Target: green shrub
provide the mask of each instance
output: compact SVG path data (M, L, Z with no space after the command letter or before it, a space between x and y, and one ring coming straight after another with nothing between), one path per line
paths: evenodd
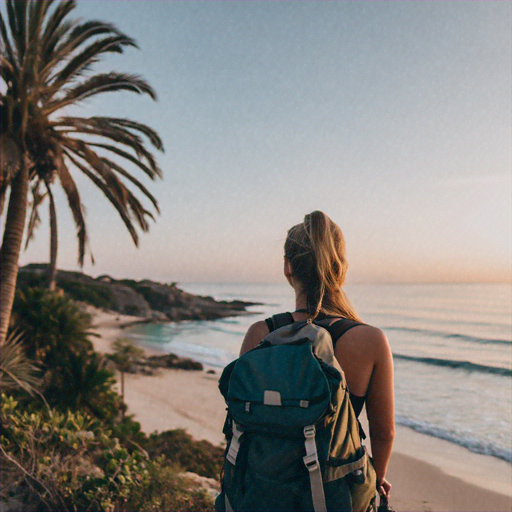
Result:
M59 365L49 370L48 386L45 392L45 396L49 403L60 410L82 411L111 423L116 420L122 409L122 400L114 389L115 379L114 373L106 366L106 360L99 353L92 352L70 353L59 361Z
M132 442L129 448L117 439L100 421L85 414L68 411L64 413L50 409L21 411L14 399L2 394L0 414L1 431L0 440L0 454L1 500L7 501L14 496L24 510L71 512L113 512L126 511L149 512L212 512L214 508L212 497L190 480L180 475L182 468L160 456L151 461L144 449ZM180 431L173 433L166 433L162 438L186 439L186 444L195 444L189 436ZM124 427L133 427L140 436L137 423L127 419ZM203 443L196 443L197 451Z
M104 358L93 350L93 346L89 338L94 335L91 329L91 317L77 306L75 302L63 295L40 288L18 290L14 303L13 314L15 327L25 333L22 339L27 354L40 368L43 374L44 388L43 393L49 404L61 410L82 411L113 424L122 410L122 401L114 389L115 379L114 373L108 369Z
M63 289L68 296L75 300L87 303L101 309L114 309L115 305L115 300L113 295L108 286L92 283L82 283L67 279L65 280L59 280L58 283L59 287Z
M27 356L51 368L57 366L60 359L71 352L92 351L92 346L89 337L93 335L91 328L91 316L81 310L72 300L60 294L41 288L30 288L19 290L16 294L13 309L13 320L17 328L24 333L24 340Z
M129 452L103 428L100 422L84 414L70 412L62 413L50 410L34 413L20 412L14 400L2 394L0 450L2 479L2 499L15 495L25 503L39 503L37 509L41 511L87 511L110 512L121 509L135 489L147 484L149 462L142 451Z
M127 315L136 316L140 314L140 310L138 306L137 305L129 304L127 305L125 305L123 309L123 313Z
M202 476L219 479L222 463L223 449L205 440L199 441L194 440L191 435L182 429L176 429L163 432L151 434L144 446L151 458L155 458L160 455L164 455L168 461L183 468L184 470L196 473Z
M213 500L205 491L196 489L184 478L180 477L177 468L170 466L164 466L156 462L148 467L148 477L145 484L135 489L126 505L126 510L141 512L213 512L214 508Z

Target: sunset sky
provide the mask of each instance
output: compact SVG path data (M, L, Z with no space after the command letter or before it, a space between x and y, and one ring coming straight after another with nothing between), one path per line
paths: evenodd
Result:
M97 69L133 72L143 75L157 91L158 102L129 93L111 94L84 104L81 115L117 115L147 123L159 132L167 150L159 158L165 179L148 185L161 205L161 214L136 249L112 205L84 178L77 178L85 205L95 265L85 264L86 273L183 282L272 282L281 280L282 246L288 229L315 208L325 211L344 231L348 248L349 282L404 282L503 281L510 279L511 237L511 3L506 1L246 1L80 0L76 15L111 22L138 42L140 50L131 49L102 63ZM59 191L59 268L76 269L77 247L71 215ZM45 216L36 238L19 262L48 261L48 224Z

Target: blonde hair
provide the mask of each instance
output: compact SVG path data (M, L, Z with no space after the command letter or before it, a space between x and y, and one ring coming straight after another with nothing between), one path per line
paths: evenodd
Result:
M307 301L307 309L311 319L315 319L319 313L331 316L337 316L353 320L360 321L359 317L342 289L344 283L348 265L345 255L345 244L342 231L324 212L315 211L305 216L304 222L293 227L289 231L284 245L285 257L290 263L293 275L302 285Z

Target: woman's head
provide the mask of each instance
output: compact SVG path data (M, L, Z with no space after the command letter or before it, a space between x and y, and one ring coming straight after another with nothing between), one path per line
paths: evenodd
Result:
M341 229L325 214L319 211L315 211L305 216L304 222L293 227L289 230L284 247L285 257L289 263L293 279L299 283L300 289L306 298L308 311L311 317L315 319L319 312L329 315L337 315L353 319L358 319L357 315L350 304L342 289L344 283L348 265L345 255L345 243Z

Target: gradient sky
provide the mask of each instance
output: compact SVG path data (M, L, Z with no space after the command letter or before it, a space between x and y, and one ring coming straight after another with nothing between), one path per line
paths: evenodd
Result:
M80 0L77 15L109 21L137 40L140 47L105 61L98 69L141 73L158 92L159 103L129 93L111 94L83 105L82 116L103 114L129 117L153 126L164 139L166 151L159 159L165 178L149 186L160 202L161 214L136 250L114 209L86 178L78 179L86 209L95 267L87 263L84 270L92 274L186 282L269 282L281 280L282 247L287 230L314 209L321 209L342 227L347 241L350 282L501 281L510 279L511 235L511 4L507 1L242 1ZM60 268L75 269L77 249L71 217L63 198L59 196ZM48 260L48 225L45 218L34 242L21 258L21 264Z

